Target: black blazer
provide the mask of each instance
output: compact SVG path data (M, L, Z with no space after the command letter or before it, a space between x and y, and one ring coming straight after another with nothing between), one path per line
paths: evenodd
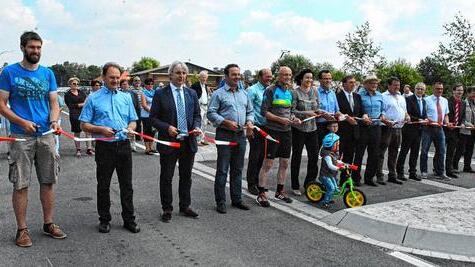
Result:
M197 95L198 99L200 99L203 92L202 91L201 85L199 81L197 82L193 84L192 83L191 89L195 90ZM208 90L208 85L205 85L205 89Z
M449 122L455 123L455 99L453 96L448 99L449 115L448 113L449 118ZM460 104L460 108L459 112L460 114L460 118L458 123L457 126L460 126L465 119L466 107L466 103L462 100Z
M361 98L359 94L353 92L352 95L353 95L354 107L353 111L352 111L349 103L344 91L341 91L336 94L337 100L339 107L341 113L349 115L353 117L362 117L363 113ZM359 125L354 126L345 121L339 122L339 129L338 133L343 136L345 135L354 134L354 136L357 140L359 137Z
M419 103L415 94L405 98L406 102L406 106L407 112L410 117L411 121L418 121L421 119L423 120L427 118L427 109L426 102L424 98L422 98L423 111L421 115ZM418 124L405 124L403 129L410 130L421 129L422 125Z
M168 129L170 125L177 127L177 117L175 100L172 93L170 85L156 91L153 98L151 109L149 117L153 126L158 130L158 139L169 141L177 141L176 139L168 134ZM184 89L185 107L188 131L201 127L201 121L200 108L197 95L195 91L185 87ZM187 150L192 153L196 153L197 149L197 144L196 137L192 136L186 138L182 145L185 145ZM157 149L160 154L171 154L175 149L161 144L157 144Z

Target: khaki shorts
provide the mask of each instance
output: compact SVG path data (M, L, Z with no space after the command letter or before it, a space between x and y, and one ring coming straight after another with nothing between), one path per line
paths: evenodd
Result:
M15 190L20 190L29 187L31 179L33 163L35 166L37 177L40 184L53 184L57 182L59 169L59 159L55 152L55 142L53 134L37 137L33 137L26 135L16 134L12 134L12 137L26 139L26 142L14 142L9 145L10 158L9 163L9 179L13 184Z

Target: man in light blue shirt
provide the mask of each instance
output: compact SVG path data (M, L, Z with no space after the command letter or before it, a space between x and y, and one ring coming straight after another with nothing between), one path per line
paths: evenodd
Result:
M252 136L249 137L249 141L250 147L247 174L248 191L254 195L258 195L258 190L257 188L258 184L259 172L262 166L264 155L264 138L255 130ZM270 69L263 69L258 72L258 82L252 86L248 88L248 96L253 106L254 111L254 119L255 125L261 128L266 124L266 118L260 113L264 93L266 88L270 85L272 78L272 73Z
M435 177L439 179L451 179L444 175L445 165L445 157L446 151L445 136L442 125L452 125L449 121L448 112L449 114L448 102L446 98L442 97L443 90L444 90L442 82L436 82L433 87L433 94L424 98L426 102L427 112L427 118L430 123L423 127L421 141L422 139L420 160L421 178L424 179L428 178L427 172L428 166L427 168L428 153L432 142L434 142L435 150L434 163Z
M319 109L320 109L322 116L319 118L317 118L317 125L318 145L320 148L323 139L328 133L327 125L326 121L334 121L336 117L340 115L338 102L334 90L331 89L332 80L332 76L330 70L322 70L318 73L318 77L320 85L318 88L318 94L320 105Z
M238 86L241 77L239 65L234 64L230 64L225 67L224 72L226 81L224 86L216 90L212 95L207 114L209 120L216 128L216 139L219 140L236 142L238 144L234 146L218 145L217 150L218 154L216 175L214 189L217 206L217 211L222 214L226 213L226 203L225 188L229 169L230 179L230 189L232 206L244 210L249 210L249 207L242 202L242 172L246 147L246 140L245 135L251 135L254 121L253 107L246 91Z
M108 141L97 141L95 159L96 163L97 187L97 207L100 221L99 228L99 232L107 234L110 230L110 223L111 219L110 208L111 204L110 197L110 185L113 172L116 170L120 188L120 195L122 207L122 216L124 223L124 228L133 233L137 233L141 230L135 221L133 201L132 174L132 164L131 145L127 136L121 129L134 130L136 126L136 122L138 118L130 94L123 92L117 90L122 70L116 63L106 63L102 70L102 76L104 80L105 86L89 96L79 118L81 122L81 127L85 132L89 132L96 136L107 137L117 136L118 140Z

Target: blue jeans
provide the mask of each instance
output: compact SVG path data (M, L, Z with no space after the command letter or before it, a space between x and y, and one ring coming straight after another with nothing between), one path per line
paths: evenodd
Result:
M425 126L422 131L421 142L421 146L420 165L421 173L427 173L428 165L427 167L428 154L431 143L434 142L435 150L435 154L433 162L434 167L436 175L442 175L444 171L445 167L445 155L446 151L445 140L445 135L443 129L440 127L433 127Z
M221 145L217 146L217 167L214 188L216 204L222 204L226 203L225 189L228 172L229 170L230 182L230 194L232 203L240 203L242 200L242 173L246 148L246 139L242 132L238 134L227 130L222 130L218 128L216 132L216 140L231 141L237 142L237 146L225 146Z
M322 182L326 189L322 204L327 204L332 200L333 196L333 195L338 188L336 180L334 177L320 177L320 181Z

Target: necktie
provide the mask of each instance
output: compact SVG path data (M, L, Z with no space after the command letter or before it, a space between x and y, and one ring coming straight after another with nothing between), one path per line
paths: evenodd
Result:
M184 103L183 103L180 92L180 89L177 88L176 91L176 103L178 110L177 119L178 129L179 129L181 133L186 133L188 132L187 127L186 116Z
M439 124L441 124L443 119L442 114L442 109L440 103L440 97L437 97L436 103L437 113L437 119Z
M423 106L422 99L418 99L419 107L420 111L420 115L422 118L423 114Z
M455 104L455 110L454 115L455 115L454 119L455 125L458 125L459 119L459 115L460 101L456 101Z
M349 96L349 102L351 110L352 112L354 109L354 103L352 93L350 93Z

